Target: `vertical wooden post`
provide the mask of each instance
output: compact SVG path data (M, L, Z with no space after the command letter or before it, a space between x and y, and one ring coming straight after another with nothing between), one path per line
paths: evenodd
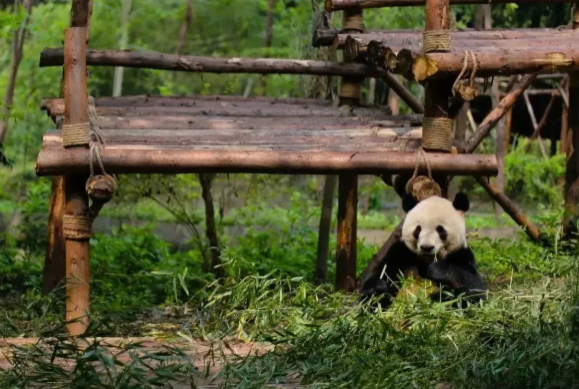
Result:
M579 115L579 73L570 73L569 78L569 126L570 137L567 138L571 144L567 144L567 161L565 179L565 207L564 230L564 235L566 239L572 239L577 232L576 224L579 216ZM572 13L572 23L573 29L579 29L579 2L574 5Z
M357 240L357 228L358 176L350 174L339 175L338 212L338 232L336 256L336 289L344 291L354 291L356 286ZM357 77L344 77L341 82L340 95L340 105L356 106L360 104L361 92L361 85L364 79ZM363 9L343 10L343 30L349 33L359 33L364 31ZM344 62L351 62L354 60L348 56L347 51L344 51Z
M567 153L567 142L569 131L569 110L565 104L563 104L562 107L562 118L560 138L560 152L563 153Z
M448 115L452 85L452 81L444 80L433 80L426 83L425 88L424 116L422 145L425 150L444 152L450 152L452 125L452 120ZM450 46L446 48L441 45L433 49L427 42L426 34L431 34L434 30L442 34L450 30L450 14L449 16L450 5L449 0L426 0L425 34L424 45L425 51L431 52L436 51L450 51ZM433 178L440 184L444 197L448 192L448 178L437 176Z
M72 27L65 31L64 93L65 103L65 112L64 125L88 123L87 105L86 38L86 27ZM66 270L67 284L66 321L75 321L68 324L68 332L74 336L83 334L88 323L90 285L89 287L89 239L75 240L66 236ZM86 217L88 213L88 198L85 190L86 176L67 176L65 181L66 215Z
M61 176L54 176L52 180L51 199L50 203L48 229L48 240L43 273L43 293L48 294L64 279L66 271L65 246L65 240L62 231L63 218L65 211L65 177ZM88 46L90 21L93 5L93 0L72 0L70 27L86 27L86 41ZM60 89L60 97L64 97L64 88L65 84L63 67Z
M63 217L65 210L65 195L64 197L65 179L61 176L52 177L52 184L49 214L47 245L46 253L43 271L43 284L42 291L44 295L48 294L54 290L66 276L65 245L65 241L62 229L63 221Z
M340 175L339 182L338 226L336 260L336 290L349 291L354 291L356 286L357 242L357 214L358 192L358 176L351 174Z
M327 265L329 257L329 248L331 224L331 219L334 197L337 181L337 176L333 175L326 175L324 184L322 210L320 218L319 229L317 255L317 263L314 277L317 284L323 284L327 282Z

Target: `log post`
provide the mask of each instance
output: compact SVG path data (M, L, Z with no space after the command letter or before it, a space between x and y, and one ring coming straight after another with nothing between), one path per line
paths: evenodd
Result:
M336 260L336 289L338 290L351 292L355 290L356 284L357 244L357 214L358 192L358 175L346 174L340 176L339 181L338 225Z
M86 230L86 226L78 227L88 217L88 198L85 190L86 176L75 176L67 176L65 180L65 197L66 201L65 220L69 220L72 225L68 229L65 221L64 226L64 233L66 240L66 269L67 287L66 316L68 332L73 336L82 335L88 326L89 300L90 287L89 282L89 240L90 234ZM73 27L65 30L65 63L64 67L65 111L64 125L80 125L88 122L87 104L86 57L86 27Z
M336 289L351 292L355 291L356 277L357 251L357 230L358 176L353 174L344 174L339 176L338 211L338 223L336 259ZM363 77L343 77L340 90L340 105L358 106L360 102ZM363 10L359 9L343 11L343 31L353 34L364 32ZM351 63L355 60L349 56L348 52L344 52L344 63Z
M65 212L66 203L65 196L65 176L53 176L52 181L47 240L47 246L43 271L43 282L42 293L46 295L53 291L66 277L65 239L63 233L63 219ZM86 45L88 46L90 22L93 5L93 0L72 0L70 16L70 27L86 27ZM60 97L64 97L64 92L65 80L63 67L60 89Z
M569 118L568 120L570 136L566 139L568 140L567 149L567 161L565 179L565 204L564 231L564 238L569 239L576 238L577 230L576 222L579 215L579 114L579 81L579 73L575 72L569 74ZM572 23L573 29L579 29L579 3L575 3L572 12Z
M449 105L451 94L452 82L447 80L432 80L426 82L422 139L422 147L428 151L450 152L452 144L452 130L453 120L449 116ZM449 0L427 0L426 7L425 27L423 39L423 48L425 53L440 52L447 52L451 50L450 37L450 9ZM448 185L447 176L434 177L441 187L443 195L447 195Z
M64 197L65 179L63 176L52 176L52 183L49 213L48 232L46 253L43 271L43 282L42 293L46 295L53 291L62 281L66 276L65 241L62 230L63 218L65 210L65 195Z
M324 184L322 210L320 218L319 229L317 255L317 263L314 277L317 285L325 284L327 281L327 266L329 255L329 248L331 224L331 219L334 197L337 181L337 176L333 175L326 175Z

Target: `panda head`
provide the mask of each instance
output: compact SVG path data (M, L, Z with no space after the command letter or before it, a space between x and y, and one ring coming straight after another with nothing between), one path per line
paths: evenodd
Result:
M448 255L461 249L467 247L465 222L464 215L469 209L469 199L464 193L458 193L453 202L441 197L435 196L426 199L418 203L411 195L406 195L403 199L403 209L407 214L403 224L402 233L402 239L406 246L414 253L423 257L443 259Z

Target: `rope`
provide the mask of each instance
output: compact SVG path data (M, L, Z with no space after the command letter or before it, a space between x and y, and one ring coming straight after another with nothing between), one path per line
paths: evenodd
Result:
M417 156L414 173L413 174L411 178L411 179L415 179L418 175L419 169L420 169L420 165L421 157L423 158L427 169L428 177L428 178L432 179L432 174L431 169L426 153L422 147L417 151Z
M424 53L435 52L451 52L451 37L450 30L430 30L423 32L423 49Z
M429 150L435 150L450 151L452 144L452 119L440 117L440 118L423 118L422 147Z
M62 129L62 135L63 147L67 148L67 147L87 145L90 143L89 132L90 125L87 121L87 123L71 124L63 124Z
M362 32L365 30L364 19L362 10L357 9L353 10L347 10L343 11L342 26L343 30L356 30Z
M85 240L90 239L92 231L92 219L89 217L83 216L67 215L63 215L63 233L65 238L71 240Z
M477 89L475 79L478 68L476 56L472 51L466 50L464 60L463 67L461 71L455 81L452 88L452 93L454 97L458 92L465 101L472 101L477 94ZM473 63L473 69L471 73L470 80L466 83L461 82L462 78L466 72L468 67L468 57L470 53Z
M431 168L425 152L423 148L420 148L417 153L415 169L413 175L406 185L406 192L412 195L419 202L429 197L436 196L442 196L442 191L439 185L433 180ZM427 170L428 176L418 175L420 167L421 156L424 160Z

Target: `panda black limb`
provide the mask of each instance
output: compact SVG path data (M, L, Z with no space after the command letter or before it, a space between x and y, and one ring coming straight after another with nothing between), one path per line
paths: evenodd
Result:
M473 251L467 246L464 219L463 215L469 208L468 198L463 194L458 194L453 203L439 197L426 199L417 204L409 194L403 200L403 207L407 214L402 227L401 239L393 244L374 273L369 275L364 279L360 289L363 299L367 299L373 296L381 296L379 303L384 308L388 307L396 297L401 287L400 276L415 274L421 278L431 281L443 291L455 296L462 295L466 301L480 301L486 298L487 287L477 269L476 261ZM435 297L447 296L447 293L437 293Z

